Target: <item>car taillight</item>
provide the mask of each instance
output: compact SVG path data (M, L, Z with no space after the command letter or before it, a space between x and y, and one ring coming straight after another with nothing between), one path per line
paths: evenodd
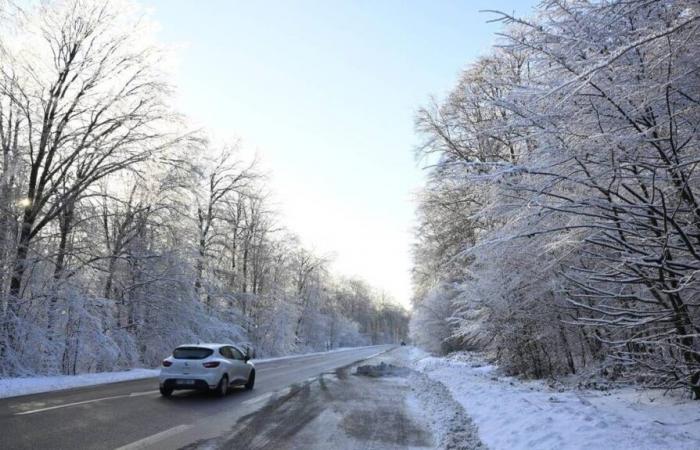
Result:
M172 364L172 362L167 360L163 360L162 363L163 366L166 367L170 367Z
M211 362L207 362L203 363L203 366L206 368L215 368L219 366L221 362L215 361Z

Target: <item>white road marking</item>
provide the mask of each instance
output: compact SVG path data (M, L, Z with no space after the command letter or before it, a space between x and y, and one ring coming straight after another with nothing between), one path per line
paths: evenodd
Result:
M153 390L151 391L138 392L129 394L129 397L133 397L146 395L158 393L160 392L157 390Z
M386 350L376 353L365 358L366 359L374 358L375 357L388 352L389 351L393 349L389 349L387 350Z
M285 396L291 392L291 387L287 387L276 391L276 392L278 396Z
M150 446L161 440L162 440L170 436L186 430L193 426L182 424L163 431L139 440L118 448L115 450L131 450L142 449Z
M268 399L274 395L274 392L269 392L269 393L241 402L242 404L247 405L255 404L264 401Z
M77 402L62 404L53 406L15 413L15 415L25 415L48 411L63 408L75 406L108 400L128 397L132 397L153 394L159 391L146 391L144 392L140 392L122 395L106 397L88 400Z

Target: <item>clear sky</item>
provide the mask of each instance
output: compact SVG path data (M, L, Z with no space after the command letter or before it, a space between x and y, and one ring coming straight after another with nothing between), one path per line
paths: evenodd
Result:
M413 128L414 112L432 95L443 96L456 81L459 71L492 44L500 25L486 23L492 16L478 10L495 9L527 15L535 2L510 0L471 1L391 0L318 0L250 1L142 0L160 26L158 40L167 45L179 45L177 79L180 110L220 137L240 136L248 148L256 149L271 177L271 185L282 223L299 235L304 243L322 254L335 254L334 269L343 274L360 276L407 306L411 291L410 280L412 229L415 223L413 196L422 183L423 175L412 153L417 141Z

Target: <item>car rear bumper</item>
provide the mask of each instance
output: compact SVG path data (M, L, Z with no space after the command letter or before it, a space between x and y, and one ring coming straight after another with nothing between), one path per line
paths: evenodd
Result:
M209 382L202 379L184 378L170 378L166 379L160 379L160 386L163 388L175 390L207 390L215 388L217 384L210 385ZM184 383L183 380L191 380L191 383Z
M215 388L218 384L222 376L222 374L218 371L211 371L211 373L184 373L161 371L159 378L161 387L177 389L204 389ZM190 384L187 384L182 380L188 380L194 382Z

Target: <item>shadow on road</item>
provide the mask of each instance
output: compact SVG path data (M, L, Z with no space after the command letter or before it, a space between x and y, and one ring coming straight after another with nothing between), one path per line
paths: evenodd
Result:
M264 407L252 414L240 418L236 425L226 435L214 440L201 441L185 448L194 449L209 448L232 449L273 449L306 450L336 448L349 449L422 449L435 447L429 428L420 418L420 412L408 405L407 398L410 394L410 386L407 380L408 369L385 376L361 376L356 374L357 366L350 366L323 374L302 384L293 385L285 394L269 400ZM371 360L362 364L373 364Z

